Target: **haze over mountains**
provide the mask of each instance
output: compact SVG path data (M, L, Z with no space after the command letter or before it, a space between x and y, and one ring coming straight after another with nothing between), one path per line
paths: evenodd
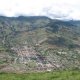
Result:
M66 19L70 20L72 19L76 20L80 20L80 0L72 0L74 1L66 0L46 0L48 1L44 0L34 0L36 1L30 0L1 0L0 3L1 1L0 6L0 14L3 15L11 17L14 16L20 15L33 16L47 16L53 19Z

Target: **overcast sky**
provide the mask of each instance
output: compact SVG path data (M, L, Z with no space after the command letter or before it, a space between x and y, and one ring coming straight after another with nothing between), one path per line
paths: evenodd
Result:
M52 18L63 19L78 19L76 20L80 19L80 0L0 0L0 14L3 15L10 17L20 15L25 15L29 16L27 15L32 16L32 15L36 16L34 15L38 16L39 15L48 16Z

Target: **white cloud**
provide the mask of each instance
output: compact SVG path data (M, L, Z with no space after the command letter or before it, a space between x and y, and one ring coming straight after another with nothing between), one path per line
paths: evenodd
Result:
M20 14L25 15L43 15L48 16L52 18L65 19L80 19L80 0L0 0L0 14L5 15L10 17L13 16Z

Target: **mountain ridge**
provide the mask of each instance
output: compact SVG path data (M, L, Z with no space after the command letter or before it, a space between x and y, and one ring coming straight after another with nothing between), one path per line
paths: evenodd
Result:
M8 17L0 16L0 71L11 71L13 72L20 71L24 72L29 71L50 71L55 70L72 69L80 69L80 59L79 61L80 55L80 21L75 21L71 20L67 21L51 19L47 17L43 16L32 16L24 17L26 16L12 17Z

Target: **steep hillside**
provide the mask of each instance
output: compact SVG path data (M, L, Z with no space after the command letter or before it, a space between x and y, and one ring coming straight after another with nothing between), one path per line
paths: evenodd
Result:
M39 71L43 70L42 71L48 70L47 71L62 69L79 69L80 67L80 21L67 21L53 20L47 17L43 16L32 16L26 17L22 16L16 17L6 17L0 16L0 71L33 71L31 70L35 71L35 70Z

